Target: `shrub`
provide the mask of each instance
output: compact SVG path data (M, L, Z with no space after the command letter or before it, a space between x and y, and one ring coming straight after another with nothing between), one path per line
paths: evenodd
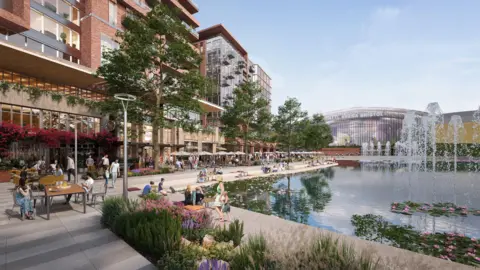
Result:
M235 246L239 246L244 235L243 232L244 226L243 222L242 222L237 219L234 222L230 223L228 229L226 229L226 226L221 227L217 227L214 232L214 237L216 241L221 242L226 242L233 241L234 245Z
M161 195L154 192L152 192L148 193L149 194L143 196L143 199L146 200L159 200L161 197Z
M235 253L230 261L230 266L232 270L257 269L275 269L275 263L267 257L267 245L266 241L264 237L260 235L249 238L247 242L240 247L239 251ZM313 269L320 269L318 268L310 268Z
M114 231L137 250L150 256L155 259L159 259L165 254L170 251L177 251L180 249L181 235L181 224L180 219L172 215L166 211L152 212L154 211L141 211L132 213L128 212L124 213L115 220L114 227Z
M201 229L196 229L186 228L182 226L182 236L189 241L197 243L201 245L205 236L205 235L209 234L213 234L213 233L212 229L205 228Z
M159 269L172 270L190 270L188 269L196 270L196 263L199 258L201 258L202 254L198 247L190 246L186 246L177 251L170 251L165 254L157 263Z
M124 199L120 197L108 197L110 198L106 198L103 204L102 209L101 224L108 228L112 228L113 225L116 218L125 212L126 212L126 204Z

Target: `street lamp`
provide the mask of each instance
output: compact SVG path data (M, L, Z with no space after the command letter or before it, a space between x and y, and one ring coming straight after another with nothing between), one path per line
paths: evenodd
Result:
M123 152L124 158L124 163L123 182L123 195L124 199L128 199L128 177L127 179L128 174L127 155L127 115L128 103L131 101L135 101L136 97L132 95L124 93L120 93L122 94L116 94L115 93L114 98L121 101L124 111L124 154Z

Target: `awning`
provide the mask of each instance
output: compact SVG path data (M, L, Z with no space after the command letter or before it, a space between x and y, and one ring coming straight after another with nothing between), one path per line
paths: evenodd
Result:
M1 57L0 64L0 68L37 78L50 82L74 86L82 88L86 88L105 81L101 78L95 77L93 74L95 70L58 58L48 56L42 53L15 46L4 41L0 41L0 53Z
M224 108L220 106L213 103L209 102L208 101L196 98L200 103L201 108L206 112L220 112L225 110Z

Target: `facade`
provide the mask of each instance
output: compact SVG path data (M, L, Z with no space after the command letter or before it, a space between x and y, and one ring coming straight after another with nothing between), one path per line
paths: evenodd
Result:
M458 116L462 119L460 127L458 131L458 143L465 143L472 144L470 143L480 144L480 110L475 111L465 111L449 113L443 114L443 125L437 126L441 131L437 132L437 142L454 143L453 134L453 123L452 118L458 118L452 116Z
M117 132L113 120L89 109L85 104L73 103L71 97L77 97L83 100L93 100L97 101L112 97L106 96L98 85L105 82L93 75L102 62L102 51L118 47L113 38L118 30L123 30L122 21L125 16L141 16L147 13L150 9L145 0L0 0L0 82L20 85L24 88L60 96L65 98L55 101L49 96L39 94L39 98L31 98L33 92L6 89L0 94L1 122L11 122L18 125L65 130L71 130L75 127L74 123L78 121L80 130L89 133L103 130ZM206 145L210 151L215 151L215 145L221 142L218 128L207 134L190 134L178 128L159 130L160 142L165 155L195 143L199 149L203 149L202 144ZM155 133L149 125L129 125L130 133L137 135L130 142L129 154L133 157L149 155L152 147L151 140ZM198 39L198 34L193 30L200 25L193 15L199 9L189 0L165 0L161 2L179 10L179 16L186 26L192 30L189 37L193 45ZM219 112L222 108L204 100L199 100L203 109L209 112Z
M325 115L326 123L330 125L335 145L362 145L362 143L377 142L384 144L388 141L392 143L400 140L401 132L403 124L403 120L408 110L404 109L390 108L366 107L368 108L354 108L326 113ZM422 115L426 113L417 111L417 115Z
M258 83L262 90L262 97L268 101L269 103L269 109L271 112L271 93L272 89L271 84L271 79L269 75L262 69L260 65L251 63L250 68L253 73L252 77L252 81Z
M267 76L257 76L256 79L262 87L262 85L269 89L262 92L262 95L268 96L268 100L270 100L270 82L270 78L266 74L258 65L254 65L248 58L248 54L246 50L228 30L222 24L218 24L202 30L198 32L199 38L197 45L204 58L200 68L201 73L213 80L217 87L210 96L206 97L207 101L219 106L223 105L233 93L233 91L239 84L252 80L256 70ZM273 151L276 145L262 142L250 142L248 153L259 152L264 152ZM205 122L212 126L221 126L220 119L221 110L217 112L211 112L204 116ZM237 138L230 140L225 149L232 151L240 151L245 152L242 140ZM262 79L265 79L267 83L262 83Z

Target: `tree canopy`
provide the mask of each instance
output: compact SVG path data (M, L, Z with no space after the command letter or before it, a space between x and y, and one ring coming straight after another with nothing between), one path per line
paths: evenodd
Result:
M118 49L104 51L103 55L104 61L96 73L105 79L108 93L112 95L119 93L128 93L137 97L137 101L129 104L129 122L140 123L148 122L152 124L153 134L152 139L155 167L158 168L160 148L163 132L157 135L160 128L179 127L189 130L193 130L199 126L197 121L191 118L191 113L203 113L197 98L204 96L211 86L210 82L198 72L202 58L190 43L188 30L178 17L177 12L162 4L156 4L146 16L127 16L122 23L125 27L125 31L119 31L116 36L119 43ZM101 110L115 114L119 112L121 108L120 103L112 99L103 102Z
M244 143L244 151L248 154L248 148L247 146L248 140L258 138L260 134L264 134L266 129L271 121L271 115L268 109L268 101L261 97L261 88L255 82L245 82L236 87L231 95L227 97L223 105L225 109L221 117L222 123L224 126L223 131L226 137L231 139L242 138Z

